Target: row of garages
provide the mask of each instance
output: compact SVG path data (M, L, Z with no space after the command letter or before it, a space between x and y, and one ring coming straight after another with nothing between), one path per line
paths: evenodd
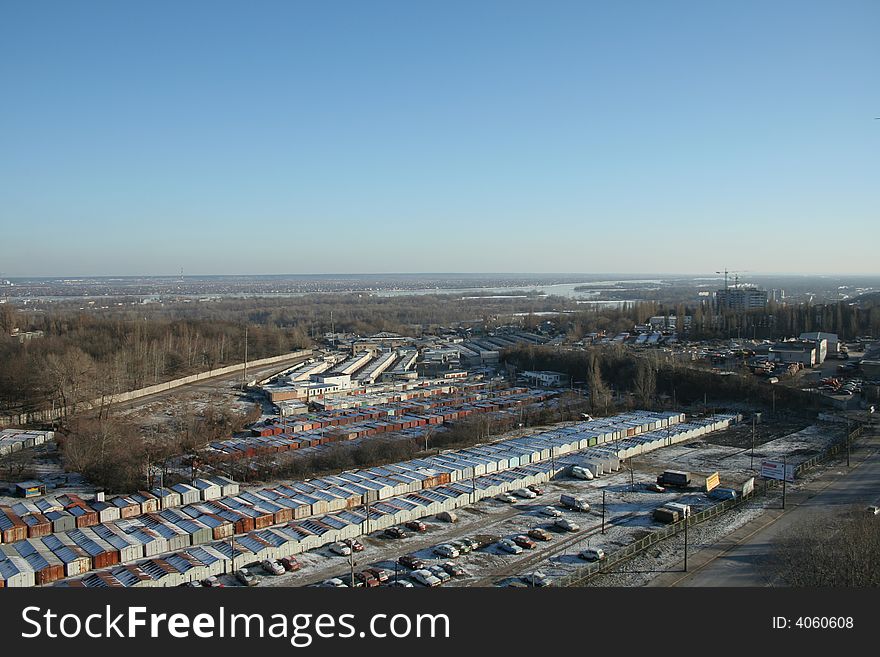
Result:
M17 429L0 430L0 456L2 456L28 448L41 445L54 439L54 431L40 431Z
M600 445L579 453L561 458L561 464L568 468L575 465L587 468L595 477L619 469L619 461L646 453L656 449L700 437L709 433L727 428L732 424L742 420L742 416L738 414L719 414L706 418L700 418L676 425L674 429L655 430L639 435L623 438L612 444Z
M365 420L404 415L410 412L443 406L453 406L527 392L527 388L509 388L490 390L485 390L486 384L466 384L466 391L454 386L435 386L418 391L410 391L410 396L375 404L361 404L357 410L341 409L328 409L315 413L294 416L267 421L256 426L251 430L254 436L266 436L285 434L294 434L304 431L354 423ZM439 398L421 402L417 400L435 396Z
M234 496L240 491L238 483L220 475L195 480L192 485L180 483L170 487L158 487L129 495L121 495L106 500L100 499L86 501L74 494L47 496L38 499L21 501L9 507L0 507L0 543L10 543L27 538L39 538L50 534L89 527L157 512L166 508L219 499L224 496Z
M366 438L379 434L439 425L460 419L472 414L492 412L518 406L538 403L550 397L552 393L519 389L513 392L506 391L491 396L485 395L478 401L466 401L457 399L447 405L436 404L432 405L425 404L413 409L409 407L371 407L336 415L331 418L315 419L288 424L289 432L284 432L284 425L262 426L252 431L263 434L214 442L210 444L208 454L223 459L248 458L260 455L307 448L336 442Z
M155 575L148 578L129 578L129 585L119 581L118 586L173 586L197 578L228 571L235 563L240 565L268 558L272 559L296 554L324 546L337 541L360 536L411 520L454 510L485 498L547 481L574 463L564 458L557 461L542 461L472 477L468 481L463 478L432 488L384 499L367 505L294 521L237 536L230 541L216 541L205 546L205 550L224 553L225 561L214 564L215 571L197 570L190 576L178 569L156 568L156 561L170 562L171 558L151 559L136 566ZM736 417L724 416L705 422L696 422L646 431L639 442L644 451L660 448L671 435L672 442L680 442L686 434L692 437L726 427ZM609 471L619 468L619 460L613 451L592 447L578 452L577 456L586 461L605 464ZM107 586L107 577L115 577L112 571L84 578L75 584L79 586ZM192 549L185 549L180 554L185 565L191 560ZM129 569L121 571L123 575L130 573Z

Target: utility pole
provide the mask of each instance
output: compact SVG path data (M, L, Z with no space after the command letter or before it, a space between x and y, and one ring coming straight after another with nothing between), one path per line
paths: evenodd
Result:
M244 369L242 385L242 390L244 390L246 386L247 378L248 351L248 327L246 323L245 330L244 358Z
M687 572L688 568L688 562L687 564L688 554L688 531L689 519L688 515L685 515L684 523L684 539L684 571Z
M351 588L355 588L354 564L354 550L351 548L349 548L350 573Z
M783 463L783 479L782 502L782 509L785 509L786 495L787 466L786 462L786 458L784 456Z
M602 528L601 533L605 535L605 529L606 507L606 492L603 487L602 496Z
M850 467L850 441L851 437L850 428L850 421L847 417L846 441L847 455L847 467Z
M753 413L752 429L751 452L750 469L754 469L753 465L754 463L754 454L755 440L756 422L756 418Z
M632 456L630 459L631 485L631 490L635 490L634 479L634 459Z

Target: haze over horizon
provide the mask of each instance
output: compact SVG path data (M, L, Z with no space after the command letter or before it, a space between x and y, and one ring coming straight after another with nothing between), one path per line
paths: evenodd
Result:
M213 2L122 4L105 2L6 4L0 22L0 77L7 97L0 107L0 278L170 275L256 275L496 272L630 274L635 271L703 275L724 268L783 274L877 275L880 143L880 89L876 84L878 2L747 2L725 5L686 2L604 5L564 0L541 6L528 2L453 2L435 6L388 0L369 3Z

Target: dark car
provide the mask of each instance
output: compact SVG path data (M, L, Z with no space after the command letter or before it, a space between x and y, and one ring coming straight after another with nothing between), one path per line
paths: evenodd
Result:
M537 495L543 495L544 493L544 489L536 485L533 484L526 487Z
M419 532L423 532L427 531L427 525L419 520L413 520L405 523L404 526L413 531Z
M352 588L365 586L365 582L363 578L358 576L361 573L355 573L354 577L352 577L351 573L347 573L339 576L339 579L348 587Z
M363 572L371 574L374 577L381 583L387 582L390 578L391 574L388 570L381 568L368 568Z
M400 539L407 538L408 534L399 528L397 527L390 527L385 530L384 535L389 538Z
M425 568L426 564L424 561L418 558L411 555L404 555L398 558L398 563L407 568L414 570L421 569Z

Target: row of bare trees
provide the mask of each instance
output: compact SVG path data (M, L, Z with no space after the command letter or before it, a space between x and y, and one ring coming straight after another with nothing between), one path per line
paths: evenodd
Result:
M880 524L877 517L864 511L861 507L855 507L837 515L828 514L818 522L815 518L805 519L786 531L773 546L763 564L765 575L771 584L796 587L880 587L880 571L877 567L877 559L880 554Z
M244 413L234 412L226 406L212 406L200 409L188 405L167 423L154 427L112 415L80 414L70 420L68 427L59 433L58 441L62 452L65 469L81 473L99 488L117 492L130 492L155 484L157 475L161 475L165 485L188 478L185 474L197 471L201 458L201 450L211 442L227 438L260 417L260 405L254 405Z

